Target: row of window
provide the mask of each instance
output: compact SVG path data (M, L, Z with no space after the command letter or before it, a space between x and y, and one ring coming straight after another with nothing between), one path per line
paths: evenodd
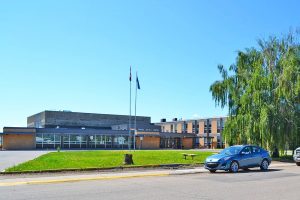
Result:
M124 149L128 148L129 142L129 137L127 136L118 135L114 136L110 135L88 135L62 134L64 135L58 134L37 134L36 137L36 148L43 148L41 149L50 148L58 148L56 147L65 148L117 148Z
M177 133L178 131L178 126L181 126L181 133L187 133L188 127L188 123L182 123L178 124L174 123L176 124L170 124L170 130L169 130L164 126L162 126L162 132L173 132ZM212 129L211 120L209 120L204 122L204 133L208 133L207 132L211 133L211 127ZM195 120L192 124L192 133L194 133L198 134L199 132L199 127L200 127L198 122L196 121ZM224 120L217 120L217 124L218 134L224 127Z

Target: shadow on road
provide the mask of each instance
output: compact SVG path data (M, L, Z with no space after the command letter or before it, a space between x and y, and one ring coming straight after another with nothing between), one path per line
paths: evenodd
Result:
M245 173L266 173L275 172L282 171L282 169L270 169L266 171L263 171L259 169L252 169L242 170L242 169L236 174ZM228 171L218 171L215 173L213 174L234 174Z

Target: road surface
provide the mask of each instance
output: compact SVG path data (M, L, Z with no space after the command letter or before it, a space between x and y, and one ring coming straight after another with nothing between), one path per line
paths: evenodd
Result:
M22 199L26 200L35 199L52 200L56 199L75 200L105 199L112 200L128 199L133 200L148 200L152 199L175 200L204 200L249 199L254 200L265 199L279 199L300 200L300 167L286 164L286 165L271 167L270 171L266 172L262 172L258 169L254 169L248 172L242 171L236 174L221 172L213 174L208 173L204 173L184 175L177 175L157 177L150 177L128 178L108 180L84 181L76 182L43 184L25 185L0 187L0 200L7 200Z

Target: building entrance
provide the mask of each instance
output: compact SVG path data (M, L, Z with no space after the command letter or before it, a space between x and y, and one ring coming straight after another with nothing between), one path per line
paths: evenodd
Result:
M177 149L181 149L182 147L181 138L161 138L160 141L160 148L164 148Z

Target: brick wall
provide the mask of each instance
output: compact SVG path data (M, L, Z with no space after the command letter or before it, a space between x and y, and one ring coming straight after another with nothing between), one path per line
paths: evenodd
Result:
M193 147L193 139L191 138L183 138L182 144L184 149L192 149Z
M187 126L187 132L189 133L193 133L193 122L188 122L187 124L188 128Z
M142 142L139 137L136 137L136 148L139 149L139 148L144 149L159 149L160 147L160 138L158 137L150 137L144 136Z
M3 138L3 149L10 150L26 150L35 149L35 135L33 134L10 134L8 135L4 135Z

